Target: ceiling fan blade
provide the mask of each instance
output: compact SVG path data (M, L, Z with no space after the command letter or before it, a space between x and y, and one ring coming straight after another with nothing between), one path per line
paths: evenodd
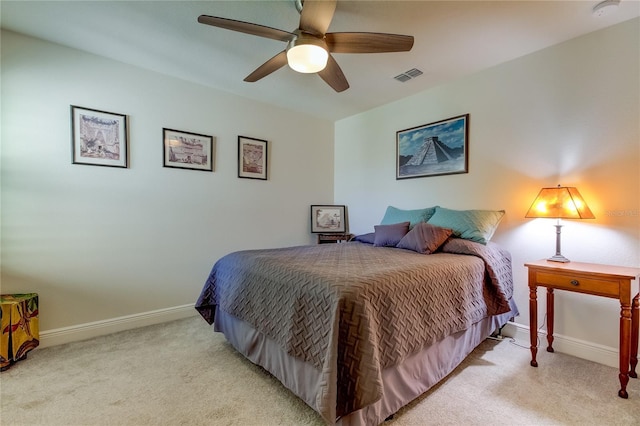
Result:
M330 53L326 67L317 74L337 92L341 92L349 88L349 84L341 69Z
M290 41L294 38L294 34L289 32L261 25L257 24L240 21L224 18L205 15L200 15L198 18L198 22L216 27L258 36L286 42Z
M414 36L378 33L348 32L339 32L337 33L327 33L325 40L329 48L329 51L335 53L376 53L397 52L410 51L413 46L414 40Z
M263 78L286 65L287 61L286 50L284 50L277 54L263 64L254 71L243 80L246 82L255 82Z
M322 35L326 33L333 17L335 11L337 0L303 0L303 5L301 13L299 28L302 31L318 35Z

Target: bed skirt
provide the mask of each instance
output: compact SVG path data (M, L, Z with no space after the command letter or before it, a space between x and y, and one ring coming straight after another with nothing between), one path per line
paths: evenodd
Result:
M335 424L345 426L378 425L401 408L431 388L450 373L484 340L518 314L514 301L510 300L511 311L501 315L489 317L473 325L468 329L449 336L407 358L401 364L382 370L383 388L382 398L375 403L335 420ZM289 355L278 346L276 342L256 330L247 323L221 310L216 307L214 330L223 333L232 346L252 362L263 367L312 408L318 412L317 399L319 395L320 372L311 365ZM329 395L334 401L336 395Z

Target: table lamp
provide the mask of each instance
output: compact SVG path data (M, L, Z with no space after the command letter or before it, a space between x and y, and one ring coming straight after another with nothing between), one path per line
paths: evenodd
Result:
M578 191L576 187L563 187L559 185L557 187L547 188L542 188L526 214L525 218L553 218L557 219L556 230L556 254L547 260L551 261L567 263L571 261L561 254L561 219L595 219L595 217Z

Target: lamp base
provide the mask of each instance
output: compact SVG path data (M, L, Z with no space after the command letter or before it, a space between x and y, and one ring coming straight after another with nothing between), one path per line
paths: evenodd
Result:
M569 263L571 261L559 253L547 259L549 261L565 263Z
M558 223L555 225L556 229L556 251L555 255L547 259L549 261L564 263L568 263L571 261L565 257L561 253L561 230L562 226L560 223L560 219L558 219Z

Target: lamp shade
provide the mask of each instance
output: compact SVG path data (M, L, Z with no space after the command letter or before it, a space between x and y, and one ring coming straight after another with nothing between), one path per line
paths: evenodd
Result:
M305 33L299 33L295 39L290 42L287 51L287 61L289 66L294 70L301 73L315 73L323 70L326 66L328 59L328 49L326 44L323 40Z
M563 187L559 185L557 187L547 188L542 188L526 214L525 218L546 218L569 219L595 219L595 217L578 191L576 187Z

